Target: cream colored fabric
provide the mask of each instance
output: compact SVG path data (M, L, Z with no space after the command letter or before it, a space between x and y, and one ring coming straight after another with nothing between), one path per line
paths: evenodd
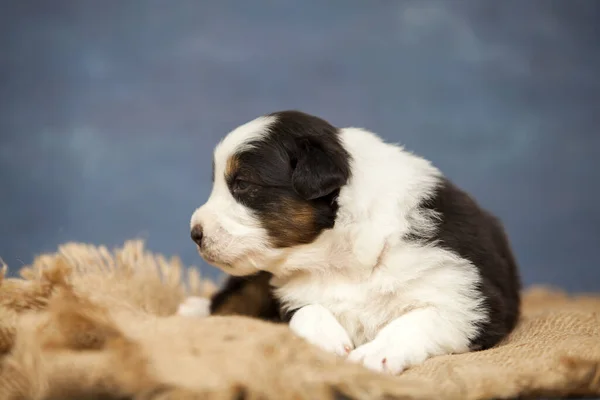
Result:
M375 374L317 349L291 334L286 326L240 317L183 318L173 315L182 299L189 294L208 296L215 288L211 282L201 280L195 270L184 269L179 261L148 253L141 242L132 241L112 253L105 248L78 244L66 244L57 253L39 257L32 266L21 269L21 278L0 280L0 399L278 399L476 399L600 394L600 296L568 297L563 293L542 288L530 289L524 296L523 317L514 334L503 344L491 350L461 355L437 357L396 377Z

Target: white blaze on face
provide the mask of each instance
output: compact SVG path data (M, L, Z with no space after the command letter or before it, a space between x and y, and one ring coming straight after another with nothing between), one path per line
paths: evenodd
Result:
M268 133L268 127L275 121L275 117L267 117L263 116L238 127L227 135L216 147L214 153L214 181L212 191L206 203L194 211L191 219L190 228L199 225L203 228L203 245L201 251L202 256L209 262L225 270L231 275L246 275L257 271L264 252L269 250L269 243L266 231L261 226L259 222L253 215L251 210L236 201L229 190L226 180L226 171L228 160L237 152L249 147L249 142L260 138Z

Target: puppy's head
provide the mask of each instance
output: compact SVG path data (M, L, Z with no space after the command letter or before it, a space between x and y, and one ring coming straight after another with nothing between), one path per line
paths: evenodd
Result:
M248 275L263 269L274 268L287 249L311 243L325 230L333 227L337 210L336 198L340 188L346 183L350 176L349 155L340 142L338 129L322 119L295 111L283 111L260 117L237 128L228 134L214 150L212 191L208 201L194 212L191 221L191 235L204 259L232 275Z

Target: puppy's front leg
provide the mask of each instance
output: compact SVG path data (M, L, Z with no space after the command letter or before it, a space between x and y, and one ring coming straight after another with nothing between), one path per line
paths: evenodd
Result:
M290 329L297 335L305 339L309 342L325 350L336 354L340 356L346 356L354 347L351 339L346 331L331 312L321 305L315 304L305 306L296 311L289 322Z
M396 374L411 366L417 365L434 356L455 353L462 353L468 351L469 335L475 329L474 324L466 322L435 307L428 307L414 310L394 320L382 329L372 341L360 346L350 353L348 360L361 363L371 370Z
M222 287L209 298L189 297L181 304L177 313L184 316L205 317L211 315L240 315L278 322L281 322L279 304L272 293L270 283L271 275L265 272L261 272L254 275L242 277L229 276Z

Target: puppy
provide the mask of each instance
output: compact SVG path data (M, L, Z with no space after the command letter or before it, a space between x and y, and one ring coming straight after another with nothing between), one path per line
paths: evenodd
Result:
M237 293L230 288L259 281L262 288L262 306L244 313L258 315L263 308L273 320L279 314L296 334L316 345L374 370L395 374L435 356L489 348L497 344L513 330L519 315L520 282L514 257L500 222L442 175L430 162L380 138L367 130L355 128L337 128L318 117L295 111L282 111L263 116L238 127L227 135L214 150L212 192L207 202L194 212L191 219L191 235L204 259L233 277L228 287L213 299L213 313L226 298Z

